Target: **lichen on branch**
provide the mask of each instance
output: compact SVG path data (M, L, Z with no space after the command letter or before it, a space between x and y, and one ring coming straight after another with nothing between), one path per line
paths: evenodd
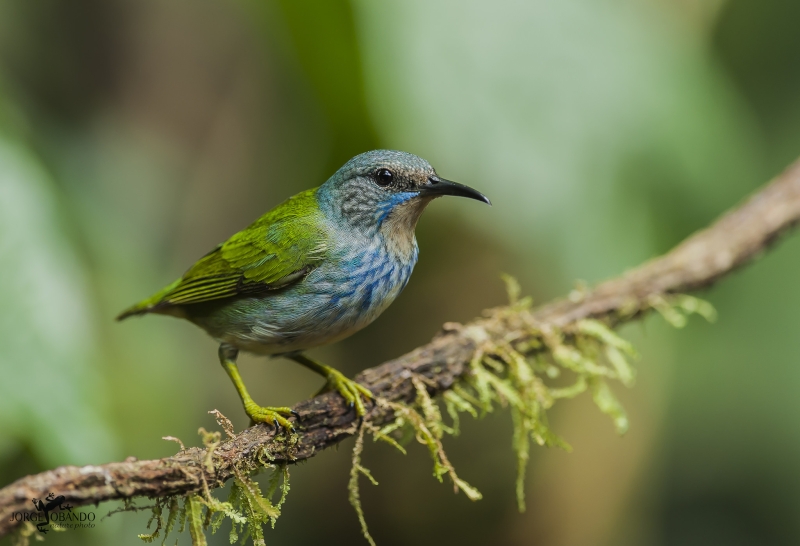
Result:
M410 378L414 395L410 402L393 401L378 396L375 401L377 412L358 424L348 487L349 497L366 540L372 546L376 544L368 529L367 517L361 504L359 478L364 477L375 486L379 483L361 461L366 436L388 443L405 455L407 445L414 440L428 449L433 465L433 476L441 483L447 476L456 493L463 492L471 501L481 500L481 493L457 474L446 453L443 442L444 435L458 435L461 413L477 418L500 408L509 408L513 425L512 447L517 459L516 495L520 511L525 509L524 482L531 444L572 449L548 425L547 412L559 399L572 398L588 390L599 409L611 417L618 432L623 435L628 427L627 415L608 384L611 379L631 387L635 374L629 360L638 356L632 345L601 322L593 319L582 319L568 336L553 328L520 330L512 337L497 339L485 336L478 339L467 370L442 396L436 397L437 385L424 375L412 374ZM236 469L232 490L227 502L218 501L205 486L202 495L186 496L179 512L174 497L157 501L150 523L156 522L155 532L139 537L148 542L154 541L163 527L165 540L177 516L182 528L187 521L194 546L205 546L205 531L217 532L225 517L231 520L230 542L252 538L254 545L264 545L263 528L268 522L274 527L288 490L288 468L285 463L278 468L262 459L263 467L273 471L267 493L263 496L257 483L244 470ZM659 310L672 324L682 327L688 314L697 313L713 319L713 310L708 303L690 296L676 295L658 301ZM513 278L505 276L510 303L495 319L503 320L503 315L518 315L530 309L530 299L519 299L519 285ZM200 433L206 448L204 463L211 473L213 455L220 442L220 433L208 432L201 428ZM232 437L227 419L216 411L218 421ZM281 499L274 505L272 500L282 476ZM167 523L163 524L162 511L168 502L170 507ZM566 380L567 386L551 386L551 380ZM450 421L445 421L442 405Z

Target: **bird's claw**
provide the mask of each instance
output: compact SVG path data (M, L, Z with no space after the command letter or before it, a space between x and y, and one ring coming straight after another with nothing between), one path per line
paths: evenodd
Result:
M363 417L366 413L363 397L368 400L373 400L374 396L370 390L356 382L347 378L337 370L330 369L327 376L328 380L327 389L336 390L348 403L350 408L355 408L356 412L359 417Z
M263 407L253 404L245 407L246 412L253 422L273 423L278 431L282 428L292 432L294 431L295 427L284 415L298 415L291 408L285 407Z

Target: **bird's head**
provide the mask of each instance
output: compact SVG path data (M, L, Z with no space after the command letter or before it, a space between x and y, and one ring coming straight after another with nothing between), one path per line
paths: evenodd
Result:
M412 236L417 221L427 204L435 198L448 195L465 197L491 204L488 198L479 192L467 186L441 178L427 161L410 153L386 150L375 150L358 155L346 163L320 188L318 193L321 206L330 213L349 223L353 227L371 234L381 231L390 236L394 235L401 236L406 232Z

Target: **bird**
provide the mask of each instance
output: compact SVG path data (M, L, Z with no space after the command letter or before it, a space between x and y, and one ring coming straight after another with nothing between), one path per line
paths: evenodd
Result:
M337 370L305 355L303 351L342 340L373 322L406 287L419 255L415 232L418 220L430 201L442 196L460 196L492 204L486 196L470 187L440 177L427 161L410 153L391 150L373 150L353 157L320 186L302 192L286 200L198 260L181 278L144 300L121 312L116 320L153 313L187 319L208 333L219 345L218 358L230 378L252 423L273 423L276 428L295 430L289 416L298 414L288 407L259 406L251 397L238 371L237 358L241 351L258 355L286 357L323 376L327 381L321 392L336 389L360 418L366 414L365 401L374 401L373 393Z

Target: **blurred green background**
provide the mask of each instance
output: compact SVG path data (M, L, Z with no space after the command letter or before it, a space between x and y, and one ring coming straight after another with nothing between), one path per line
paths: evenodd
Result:
M322 182L350 156L377 147L401 149L424 156L445 176L475 186L493 198L492 209L457 200L435 202L418 226L421 260L405 293L375 324L342 343L312 353L352 374L425 343L445 320L465 321L505 299L499 273L508 271L540 303L569 291L578 279L594 283L657 255L709 222L794 160L800 151L800 6L796 0L555 0L464 2L456 0L308 1L3 0L0 11L0 484L56 465L168 456L177 446L159 438L170 434L196 446L198 427L216 427L207 410L218 408L241 428L247 423L232 387L218 365L214 343L192 325L161 316L115 324L114 314L176 278L198 257L289 195ZM510 417L501 412L467 426L445 445L459 473L485 494L477 504L434 481L422 446L403 457L386 446L369 444L364 459L381 486L361 486L367 519L379 544L552 545L775 545L800 543L800 288L800 238L794 236L753 265L703 294L720 312L715 326L694 319L684 331L674 331L657 316L623 330L642 352L636 388L617 390L630 413L631 429L622 439L586 396L556 406L550 424L574 446L574 453L535 449L527 478L528 512L516 513ZM270 545L364 544L346 494L351 441L292 469L292 488L283 516L267 537ZM319 388L319 378L292 363L247 357L241 368L257 402L293 404ZM95 530L47 535L50 544L139 544L147 514L123 514L104 520ZM226 531L211 543L227 544Z

